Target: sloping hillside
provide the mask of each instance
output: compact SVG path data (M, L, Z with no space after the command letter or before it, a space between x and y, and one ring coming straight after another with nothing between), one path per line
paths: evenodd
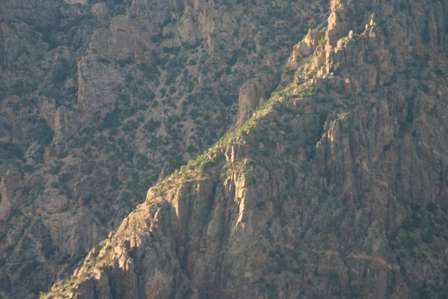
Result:
M241 93L243 102L258 100L277 86L280 69L288 57L291 45L327 14L328 5L321 5L320 1L296 1L122 0L0 0L0 298L35 298L55 281L71 273L90 249L104 239L139 202L147 189L217 141L237 119L240 88L248 85Z

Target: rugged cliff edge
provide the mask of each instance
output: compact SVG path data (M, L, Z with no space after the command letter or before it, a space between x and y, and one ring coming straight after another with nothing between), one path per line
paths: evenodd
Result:
M448 233L448 106L448 62L446 49L448 45L448 1L367 1L331 0L331 14L323 26L311 30L294 48L288 64L295 74L292 82L284 83L254 113L250 119L231 131L209 150L150 189L144 202L137 206L101 244L92 250L70 278L55 284L45 298L444 298L448 292Z

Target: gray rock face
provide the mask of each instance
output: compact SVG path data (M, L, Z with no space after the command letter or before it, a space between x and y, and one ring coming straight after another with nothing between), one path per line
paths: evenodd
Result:
M238 116L236 125L238 126L243 124L243 122L247 120L256 109L270 94L277 85L279 80L275 74L267 74L263 76L258 78L254 78L243 84L244 85L240 88L239 97Z
M444 298L448 292L446 270L447 261L448 187L448 146L447 65L447 34L444 30L448 6L446 1L362 1L332 0L327 26L315 29L321 33L306 38L323 37L321 41L307 41L313 50L302 55L288 66L296 68L293 80L277 90L243 125L232 130L202 155L149 189L146 200L135 208L107 238L90 252L71 277L54 285L42 298L375 298Z

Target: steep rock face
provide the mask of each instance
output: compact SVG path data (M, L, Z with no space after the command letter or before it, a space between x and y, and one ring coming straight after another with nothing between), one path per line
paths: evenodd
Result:
M410 298L444 298L447 293L447 277L448 169L447 69L447 25L448 3L444 1L363 1L333 0L327 25L313 30L294 50L288 66L296 69L293 82L277 90L245 123L231 131L220 141L201 156L150 189L146 200L127 216L118 228L89 255L69 279L56 284L43 298Z
M268 71L277 71L287 58L292 41L303 35L306 28L315 24L328 10L327 5L306 1L283 2L262 0L252 1L114 1L5 0L0 3L0 290L0 298L34 298L54 282L73 270L80 259L128 214L149 186L217 140L236 120L235 111L238 105L238 92L243 83Z
M277 86L279 79L277 75L270 73L258 78L251 79L247 82L240 88L239 95L238 116L236 126L240 126L249 118L259 105L263 103L269 96L273 89Z

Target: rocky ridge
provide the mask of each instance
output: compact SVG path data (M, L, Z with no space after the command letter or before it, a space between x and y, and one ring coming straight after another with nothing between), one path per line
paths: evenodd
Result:
M448 3L444 1L368 1L332 0L330 14L326 23L311 30L294 48L287 67L295 71L292 82L284 82L244 123L232 130L210 149L150 189L144 202L137 206L101 244L92 250L70 278L56 284L44 298L265 298L443 298L447 293L447 270L448 178L448 109L446 99L448 92L447 25Z
M218 1L74 0L3 0L0 6L0 298L35 298L55 281L68 276L91 248L106 237L135 206L147 188L211 145L235 122L240 87L253 78L264 78L277 73L288 56L290 45L327 12L328 7L314 1ZM250 91L244 92L248 100L261 100Z

